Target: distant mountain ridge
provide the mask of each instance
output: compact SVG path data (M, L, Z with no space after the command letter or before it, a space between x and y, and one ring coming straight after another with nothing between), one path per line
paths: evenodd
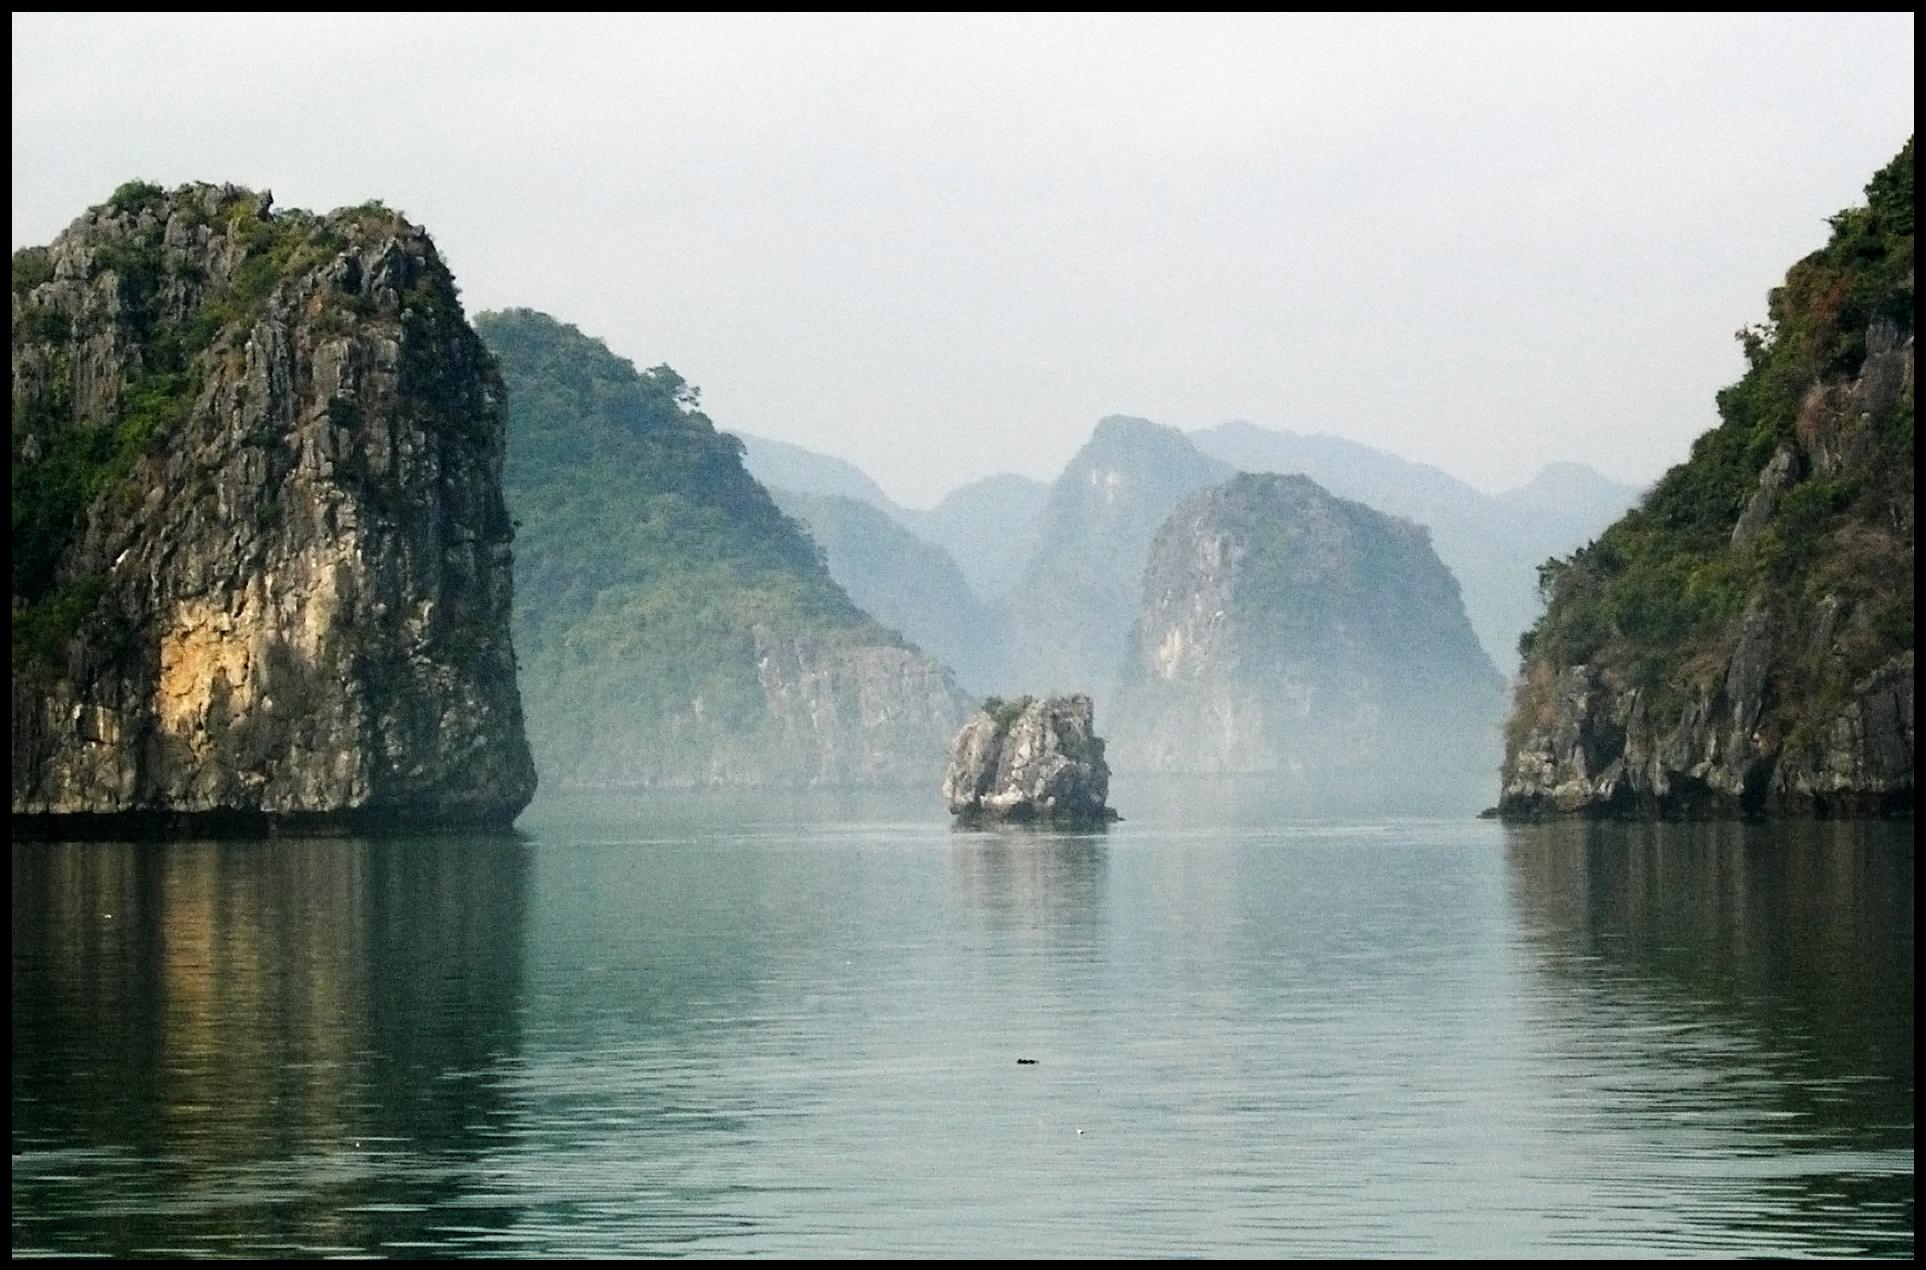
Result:
M794 444L732 430L727 433L742 444L742 461L749 474L766 488L787 490L806 495L849 498L883 510L899 520L904 510L896 505L875 481L854 464L843 459Z
M1053 693L1080 691L1107 698L1125 658L1152 541L1167 516L1187 494L1235 475L1233 467L1201 454L1182 432L1132 416L1106 416L1050 488L1039 531L1038 546L1019 584L1007 599L1011 667L1026 691Z
M740 433L731 433L744 444L743 462L748 472L767 488L814 498L845 498L875 508L921 539L944 550L963 573L976 597L986 601L998 600L1018 583L1035 547L1037 527L1049 489L1045 483L1013 473L996 474L956 487L931 509L901 507L861 469L847 460L786 442Z
M1492 496L1496 502L1520 512L1593 518L1615 505L1622 512L1642 492L1637 488L1612 479L1586 465L1573 462L1554 462L1541 467L1530 481Z
M975 593L988 602L1002 599L1019 583L1036 547L1050 486L1025 476L1005 473L983 478L952 490L932 510L901 510L898 519L925 539L945 547L963 571Z
M1003 671L999 617L976 595L951 554L900 525L883 510L854 498L806 493L772 487L768 490L784 513L802 524L822 550L831 576L859 607L946 664L966 687L983 694L997 684Z
M1638 490L1579 463L1551 463L1516 488L1492 496L1438 468L1337 436L1266 428L1241 419L1187 434L1145 421L1116 415L1104 421L1055 481L1047 484L1011 473L968 482L929 511L900 507L852 462L786 443L746 437L745 465L765 484L801 494L850 498L878 509L913 534L946 550L980 602L1003 610L997 637L1012 641L999 691L1098 689L1116 673L1101 666L1123 606L1096 599L1107 590L1127 593L1138 581L1124 576L1144 565L1156 524L1185 493L1243 472L1307 475L1331 493L1426 526L1438 554L1457 580L1471 624L1491 661L1507 672L1517 664L1517 640L1536 618L1541 604L1534 581L1538 564L1584 545L1636 501ZM1133 527L1120 538L1105 540L1102 510L1083 501L1089 471L1107 464L1112 471L1141 470L1137 482L1107 514L1128 514ZM1158 472L1167 466L1174 482L1166 487Z
M1338 436L1262 426L1240 418L1187 434L1200 449L1242 470L1261 471L1282 463L1296 464L1318 480L1312 469L1332 474L1342 472L1347 483L1413 506L1446 511L1487 497L1480 490L1438 468Z

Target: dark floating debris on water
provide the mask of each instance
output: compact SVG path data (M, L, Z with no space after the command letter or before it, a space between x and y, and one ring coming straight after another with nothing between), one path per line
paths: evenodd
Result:
M1039 1060L1032 1058L1026 1058L1020 1057L1016 1060L1018 1065L1037 1065Z

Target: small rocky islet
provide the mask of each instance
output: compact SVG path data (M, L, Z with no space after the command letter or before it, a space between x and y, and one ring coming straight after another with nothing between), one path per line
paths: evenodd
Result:
M1120 818L1108 805L1110 770L1105 758L1105 742L1094 733L1094 704L1089 696L1079 694L1047 698L991 699L966 722L952 743L950 761L941 786L947 807L960 824L1033 823L1059 827L1100 826Z

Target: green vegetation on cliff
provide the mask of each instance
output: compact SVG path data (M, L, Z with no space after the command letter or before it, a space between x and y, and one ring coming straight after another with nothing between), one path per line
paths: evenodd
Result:
M716 430L697 406L697 393L666 365L643 372L576 328L527 309L478 315L474 325L497 357L511 396L506 488L518 524L516 638L525 665L566 679L570 705L586 705L600 690L593 675L577 680L568 668L647 662L648 672L630 684L664 712L699 698L725 718L748 723L761 714L749 629L758 623L847 631L873 637L881 632L830 580L813 544L741 467L741 442Z
M366 208L324 217L300 210L272 210L269 197L233 187L189 185L172 193L139 179L125 183L83 217L94 244L59 276L48 247L25 247L12 255L14 383L10 490L12 549L12 640L15 665L53 659L88 615L102 587L99 577L60 575L90 508L112 506L118 515L136 497L130 479L139 460L164 448L198 399L215 358L235 359L282 278L316 268L337 255ZM117 372L109 383L82 374L89 398L76 401L76 345L93 340Z
M693 783L756 780L780 759L770 684L772 646L804 640L811 650L904 649L901 640L855 606L831 578L816 546L743 468L741 441L718 431L698 408L697 392L667 365L640 372L600 341L542 314L521 309L479 316L474 325L497 357L508 393L510 423L504 485L517 522L515 635L537 762L560 783ZM790 685L799 701L813 689Z
M1692 656L1731 625L1750 600L1813 603L1828 593L1867 609L1862 627L1883 645L1910 646L1913 638L1913 588L1910 567L1901 578L1890 574L1893 544L1881 530L1892 507L1913 502L1913 396L1898 393L1871 425L1866 454L1844 471L1812 474L1787 490L1771 519L1748 544L1734 546L1733 531L1779 446L1793 439L1816 383L1855 377L1866 359L1869 334L1881 327L1911 334L1914 254L1913 149L1912 141L1867 187L1868 203L1833 216L1831 242L1797 264L1768 298L1769 323L1741 331L1750 366L1742 380L1718 394L1721 424L1695 441L1690 460L1672 469L1641 504L1587 548L1540 568L1549 608L1521 641L1521 653L1534 660L1569 666L1604 658L1627 663L1636 684L1668 696L1693 679Z
M493 361L462 315L452 277L425 230L376 205L317 214L275 208L269 193L199 182L165 190L136 180L78 217L49 244L15 253L12 340L13 813L35 833L257 832L280 822L318 828L506 826L534 791L510 642L512 526L501 493L503 409Z
M1819 754L1833 730L1858 728L1844 715L1868 674L1913 650L1913 415L1914 193L1911 140L1866 188L1867 203L1832 216L1830 242L1793 266L1768 299L1768 322L1739 331L1749 365L1742 379L1718 394L1719 425L1696 440L1689 460L1671 470L1638 506L1582 551L1539 568L1547 610L1519 643L1526 669L1510 734L1514 749L1557 716L1555 680L1564 668L1591 667L1612 693L1637 693L1643 728L1685 727L1680 713L1694 702L1716 714L1715 698L1729 681L1747 709L1765 711L1742 739L1761 748L1762 774L1784 753ZM1749 621L1756 630L1755 647L1771 649L1762 690L1743 688L1761 654L1742 651ZM1851 765L1840 758L1812 761L1837 772Z

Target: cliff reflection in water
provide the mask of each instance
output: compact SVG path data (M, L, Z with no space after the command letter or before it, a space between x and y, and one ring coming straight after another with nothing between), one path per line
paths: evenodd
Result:
M404 1247L418 1239L427 1208L454 1200L461 1168L488 1144L504 1112L483 1074L516 1050L528 865L525 848L507 840L309 841L207 844L16 844L13 851L12 1034L36 1039L13 1053L13 1249L128 1253L169 1248L226 1254Z
M1868 1223L1865 1242L1837 1246L1836 1253L1910 1253L1913 1205L1914 1093L1914 858L1909 825L1874 822L1790 822L1770 825L1577 823L1506 826L1508 871L1530 968L1550 978L1544 989L1527 995L1540 1043L1590 1046L1593 1061L1561 1063L1564 1070L1599 1073L1562 1091L1575 1133L1610 1123L1623 1134L1649 1136L1648 1171L1695 1179L1730 1170L1732 1185L1754 1189L1758 1227L1823 1226L1826 1211L1887 1212L1884 1232Z
M798 817L782 798L613 799L539 808L519 842L18 846L14 852L14 1252L430 1252L440 1255L1328 1255L1910 1254L1913 1246L1911 826L1506 826L1478 820L1297 819L1220 782L1163 801L1147 783L1124 787L1125 822L1100 835L955 831L930 800Z

